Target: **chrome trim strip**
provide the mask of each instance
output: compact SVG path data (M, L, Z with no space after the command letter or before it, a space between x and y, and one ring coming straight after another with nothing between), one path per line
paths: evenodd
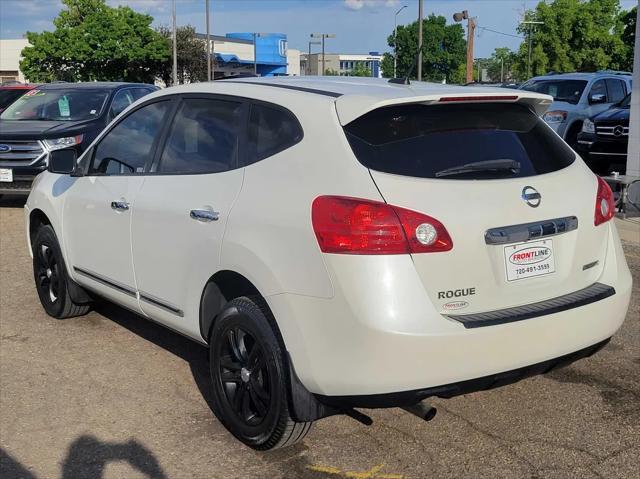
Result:
M140 292L140 299L152 305L169 312L180 317L184 317L184 313L182 310L175 306L151 295L147 293Z
M574 230L578 228L578 219L574 216L566 217L536 222L492 228L485 232L485 243L495 245L522 242L530 240L562 234Z
M110 279L101 275L84 269L76 266L73 267L75 272L95 281L115 289L123 293L133 297L137 297L136 290L116 281Z
M613 287L600 283L596 283L578 291L547 300L531 304L494 311L461 315L443 315L451 319L460 322L466 329L503 324L524 320L557 313L583 306L608 298L616 293Z
M615 153L597 152L589 152L590 155L597 155L616 156L627 156L627 154L625 153Z
M7 144L11 144L12 142L21 143L26 143L31 141L38 144L41 151L38 156L29 162L27 160L23 160L6 158L0 158L0 166L9 168L26 167L34 166L48 157L49 151L42 140L1 140L0 143ZM17 151L28 151L23 149L16 150Z

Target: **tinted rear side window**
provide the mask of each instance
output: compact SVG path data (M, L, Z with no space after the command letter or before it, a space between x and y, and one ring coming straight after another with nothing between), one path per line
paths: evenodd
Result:
M532 176L552 172L570 165L576 159L573 151L536 115L524 106L516 104L486 104L430 105L404 105L377 109L353 121L345 127L346 135L357 158L364 166L378 171L413 177L459 179L488 179ZM471 171L457 172L452 171L472 163L478 166ZM505 163L518 166L511 169L504 168Z
M293 114L286 110L271 107L260 104L254 104L251 108L251 112L248 130L249 147L247 163L251 164L280 152L298 143L303 137L302 129L298 121Z

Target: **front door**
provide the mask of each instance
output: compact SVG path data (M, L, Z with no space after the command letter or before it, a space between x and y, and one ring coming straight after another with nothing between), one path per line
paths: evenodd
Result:
M114 127L87 153L85 175L75 180L66 193L63 216L63 228L69 263L68 268L74 279L90 289L131 309L138 311L137 289L133 269L130 235L131 218L137 196L144 182L145 167L151 163L170 102L165 100L149 104L132 112Z
M147 176L137 197L132 219L132 247L135 272L142 310L150 317L192 337L199 336L199 304L204 285L218 269L221 245L229 213L242 185L243 169L239 168L240 147L248 108L244 102L207 96L182 98L152 174Z

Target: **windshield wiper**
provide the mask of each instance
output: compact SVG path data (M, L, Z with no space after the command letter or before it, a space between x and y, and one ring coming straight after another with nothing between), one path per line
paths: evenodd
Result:
M435 173L436 178L476 172L509 172L512 174L516 174L520 172L520 163L517 161L509 159L497 159L493 160L490 160L475 162L442 170Z

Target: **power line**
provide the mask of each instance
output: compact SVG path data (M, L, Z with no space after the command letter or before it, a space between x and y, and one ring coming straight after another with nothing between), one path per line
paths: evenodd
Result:
M494 33L502 35L516 38L525 39L526 37L521 36L507 33L498 31L485 27L478 26L478 28L484 31L485 30Z

